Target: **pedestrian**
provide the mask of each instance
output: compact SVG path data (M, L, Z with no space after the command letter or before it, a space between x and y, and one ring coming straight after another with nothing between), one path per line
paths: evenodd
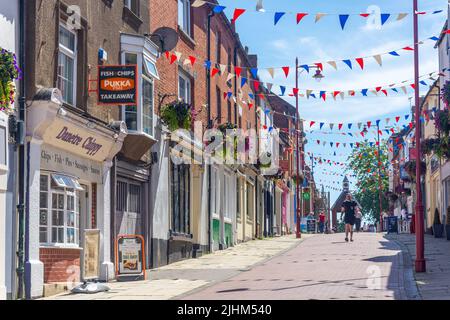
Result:
M344 241L349 242L349 237L348 239L349 232L350 234L350 241L353 242L353 228L355 224L355 210L357 206L357 204L352 198L352 196L349 192L346 196L346 200L343 203L341 210L341 220L343 215L344 215L345 230L346 237Z
M326 217L323 211L321 211L319 215L319 231L320 233L324 233L325 232L324 227L325 227Z
M356 232L360 233L362 217L361 209L357 206L355 211L355 224Z

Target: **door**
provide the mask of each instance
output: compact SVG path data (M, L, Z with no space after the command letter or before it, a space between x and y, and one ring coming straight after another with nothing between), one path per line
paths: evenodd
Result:
M141 226L142 220L142 188L141 184L131 182L123 180L118 180L117 183L116 222L115 230L116 232L115 236L122 235L143 235Z
M80 276L81 280L85 280L85 250L84 246L85 232L86 229L92 229L91 218L89 200L89 186L83 184L80 186L84 189L82 191L78 191L78 208L80 215L79 238L80 236L79 242L80 246L83 250L80 259Z

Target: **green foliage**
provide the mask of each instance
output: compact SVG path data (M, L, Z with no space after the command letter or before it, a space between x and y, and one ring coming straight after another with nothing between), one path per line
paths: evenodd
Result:
M19 79L20 70L17 65L16 56L12 53L6 50L0 48L0 110L10 110L15 98L15 87L14 80Z
M379 221L380 210L379 209L379 172L381 176L382 210L388 210L388 200L385 195L389 188L389 177L388 170L389 166L388 153L388 148L385 142L380 143L380 158L378 161L378 146L371 146L367 141L361 144L359 148L354 149L348 160L350 164L348 170L352 170L357 179L357 190L355 196L361 205L364 218L372 222Z
M160 114L162 122L168 127L170 131L174 131L178 129L185 129L189 130L191 127L192 119L191 106L183 102L177 101L179 102L174 102L164 106L161 109L161 114Z

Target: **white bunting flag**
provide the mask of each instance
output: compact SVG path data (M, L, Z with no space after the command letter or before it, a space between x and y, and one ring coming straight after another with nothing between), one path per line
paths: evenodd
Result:
M344 100L345 94L346 93L342 92L340 94L342 100Z
M306 90L306 95L309 100L310 95L312 94L313 90Z
M406 13L400 13L397 18L397 21L399 21L405 18L408 14Z
M373 57L381 67L382 65L382 59L381 55L377 55L373 56Z
M315 23L316 23L320 20L325 16L327 15L324 13L317 13L315 19Z
M175 51L174 53L177 58L178 63L179 62L182 56L182 53L180 52Z
M222 76L225 72L227 68L227 66L222 64L221 65L220 63L219 68L221 72L221 74Z
M195 0L194 3L191 4L191 7L197 8L203 6L206 2L207 1L199 0Z
M331 66L336 70L337 70L337 65L336 61L328 61L327 63Z
M272 89L273 85L272 83L266 83L266 87L269 92L270 93Z
M261 12L265 12L265 10L263 6L263 0L258 0L256 7L256 11Z
M226 83L227 82L228 82L234 78L235 76L235 74L229 73L227 77Z

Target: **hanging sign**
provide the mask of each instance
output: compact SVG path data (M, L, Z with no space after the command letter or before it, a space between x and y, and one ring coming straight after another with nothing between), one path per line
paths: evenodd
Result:
M137 65L117 65L115 66L112 65L108 66L98 66L98 104L103 105L137 105L138 93Z
M146 268L145 263L144 238L139 235L119 235L116 245L116 272L118 276L142 276L145 280Z

